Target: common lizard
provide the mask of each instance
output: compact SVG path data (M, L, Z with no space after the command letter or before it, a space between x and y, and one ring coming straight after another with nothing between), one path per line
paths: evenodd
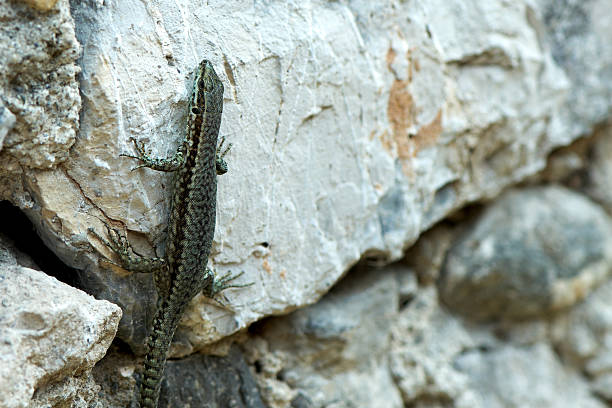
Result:
M143 144L133 140L138 155L121 155L141 162L133 170L144 167L166 172L175 172L174 187L169 220L165 258L145 258L134 253L129 242L122 232L105 224L109 240L102 237L90 229L102 242L118 255L122 267L134 272L153 272L154 281L159 297L158 307L150 334L146 342L147 352L145 359L143 376L140 386L140 408L156 408L159 398L161 382L169 348L180 319L190 300L202 291L205 296L212 298L225 288L248 286L229 283L243 274L233 275L229 274L219 277L207 267L207 261L210 253L215 229L217 176L228 172L224 157L230 146L222 152L223 138L217 147L223 104L223 85L209 61L203 60L196 70L193 89L189 105L186 136L173 156L161 159L152 157Z

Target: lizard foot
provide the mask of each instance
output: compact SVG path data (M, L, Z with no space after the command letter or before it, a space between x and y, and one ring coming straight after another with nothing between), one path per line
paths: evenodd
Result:
M245 284L236 284L230 283L240 277L244 274L244 270L237 274L232 274L231 271L226 274L218 278L216 276L212 284L211 293L212 297L213 297L224 290L230 288L237 288L246 287L250 286L254 284L253 282Z

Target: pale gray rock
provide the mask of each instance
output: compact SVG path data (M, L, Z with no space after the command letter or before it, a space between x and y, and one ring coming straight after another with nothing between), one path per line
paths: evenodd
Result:
M459 1L407 2L382 7L371 2L329 3L301 2L291 9L273 2L246 7L230 2L220 9L192 3L187 14L173 3L75 3L72 10L85 52L82 59L84 106L81 125L82 138L65 173L37 179L39 198L63 224L49 234L72 237L70 245L92 244L108 258L113 255L85 233L88 226L101 227L98 217L122 222L140 253L163 255L171 176L147 170L129 171L134 164L118 154L133 151L129 138L147 140L155 153L164 156L176 147L184 128L186 102L195 65L201 58L210 58L226 86L224 117L221 132L235 145L228 159L231 172L220 178L218 224L211 263L219 273L245 269L244 282L256 282L252 287L226 292L232 311L223 310L200 296L183 322L174 355L184 355L237 331L263 316L281 313L315 302L364 254L397 260L421 232L468 201L491 196L543 167L548 151L589 131L602 115L593 115L570 125L558 117L579 103L588 111L588 100L569 97L603 91L595 85L573 80L555 60L552 48L558 45L548 37L545 5L531 2ZM109 299L126 309L119 336L141 353L144 329L156 301L150 278L101 271L94 266L83 280L96 296ZM69 246L62 257L73 265L96 262L76 256ZM597 25L583 35L595 36L606 33L607 27ZM58 185L69 184L60 201L54 198ZM68 203L80 202L82 210L76 215ZM586 16L594 11L585 5Z
M68 402L81 400L89 393L87 384L92 382L87 378L93 365L102 358L115 335L122 311L116 306L104 300L98 300L78 290L61 283L41 272L13 264L3 257L4 262L0 265L0 406L7 408L63 406ZM75 406L88 406L75 402ZM63 405L56 405L60 401Z
M422 288L414 300L405 306L393 323L392 330L391 350L389 354L390 368L395 383L400 391L405 406L427 407L447 406L452 402L458 407L485 408L479 401L476 395L469 388L467 375L456 370L453 364L454 360L463 350L476 347L478 343L460 321L440 307L435 287ZM484 343L494 341L485 333Z
M53 168L68 158L69 150L75 142L81 104L77 76L80 70L76 62L80 52L80 48L75 36L74 23L70 14L68 0L58 0L50 10L44 11L29 6L24 2L1 2L0 7L0 17L2 24L0 31L0 138L2 149L0 156L2 172L21 173L20 165L26 168ZM10 125L5 138L1 128Z
M32 399L27 406L27 408L62 408L66 407L75 408L119 408L119 406L111 405L106 405L100 401L99 394L100 387L88 372L82 375L66 377L59 381L51 383L37 390Z
M69 266L83 271L80 279L90 293L120 305L125 312L118 335L140 354L156 299L150 276L134 276L98 260L114 255L85 231L92 226L102 232L100 218L124 227L139 254L163 255L172 176L144 169L130 172L135 163L118 154L133 152L130 137L149 142L154 154L165 155L175 149L184 131L186 106L195 65L203 58L210 58L225 84L225 109L221 132L235 145L228 158L231 171L220 179L217 232L210 264L220 273L244 269L243 283L255 282L251 287L225 292L227 309L198 296L183 323L173 355L186 355L250 325L264 316L284 313L316 301L364 254L389 260L399 259L421 232L468 202L497 195L502 189L542 169L549 151L591 131L609 112L610 58L606 42L611 30L604 22L612 12L603 0L580 4L525 1L480 1L472 0L393 2L383 5L365 1L340 2L252 3L227 2L221 7L194 1L181 6L172 2L72 2L75 27L66 16L59 31L44 19L67 15L66 0L61 0L46 15L15 2L2 3L9 14L18 6L28 11L20 16L29 28L39 23L47 41L40 45L59 53L50 59L63 86L57 86L45 65L27 73L28 47L10 47L18 66L8 66L5 76L36 84L27 75L43 74L45 85L28 87L46 103L46 84L51 86L49 94L67 96L38 115L38 107L16 111L17 102L2 101L17 118L2 151L16 169L18 164L52 170L9 179L18 186L2 196L27 211L43 238ZM84 98L78 142L73 145L78 105L73 78L77 68L70 64L78 50L72 31L82 43L80 90ZM1 83L5 94L31 94ZM573 61L573 50L591 62ZM580 15L578 30L571 27L574 15ZM22 126L25 119L32 120L32 128ZM32 51L42 61L46 54Z
M600 131L598 136L590 149L589 159L586 167L587 181L586 192L595 200L603 205L610 214L612 211L612 190L610 186L612 178L612 162L610 159L612 156L612 126L608 126Z
M493 203L457 241L448 253L439 285L441 297L451 310L477 320L533 317L574 305L608 277L612 263L612 221L601 208L583 196L561 187L552 186L509 191Z
M467 375L468 381L467 385L480 399L482 408L538 408L542 407L571 408L577 407L588 408L604 408L606 405L590 394L586 381L576 372L560 364L552 348L548 345L541 343L530 346L516 347L509 345L490 350L469 350L456 357L454 368Z
M553 343L565 360L572 363L587 374L592 380L591 386L594 392L608 401L612 401L612 394L608 385L612 383L612 305L610 301L612 297L612 281L608 281L592 293L583 302L572 309L568 314L560 316L554 321Z
M612 37L612 27L610 23L610 3L606 0L581 1L577 0L536 0L528 18L533 22L543 47L548 48L556 65L562 69L568 80L569 88L560 112L553 119L552 127L566 129L568 138L583 133L588 123L603 123L610 115L610 101L612 97L612 84L610 80L612 52L608 39Z
M260 387L268 407L286 407L288 402L281 400L280 395L287 392L276 388L268 379L271 373L294 390L291 407L349 407L356 406L390 408L403 406L389 371L388 360L390 327L397 313L399 298L398 282L396 275L399 271L354 271L316 304L297 311L286 317L269 319L258 332L267 344L265 352L261 352L262 345L251 345L260 348L260 352L251 352L250 363L259 367ZM402 273L409 273L404 267Z
M463 320L449 313L440 305L435 288L421 288L415 299L402 310L393 325L390 358L390 368L406 406L423 408L438 407L491 408L530 407L602 407L606 406L594 396L595 386L581 375L581 370L565 358L559 359L552 349L559 344L551 341L552 336L547 321L537 321L509 324L503 327L498 324L486 325ZM559 339L568 333L556 329Z
M2 150L4 143L5 138L8 133L13 127L16 121L15 117L4 105L0 98L0 151Z

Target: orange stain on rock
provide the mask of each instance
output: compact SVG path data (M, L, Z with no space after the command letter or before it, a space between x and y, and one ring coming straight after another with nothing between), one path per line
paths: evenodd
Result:
M408 130L413 123L414 111L414 102L412 96L407 89L408 81L404 80L395 80L391 86L387 109L387 113L393 132L393 138L396 142L398 154L400 158L408 158L412 157L411 150L412 150Z
M427 147L435 145L436 141L442 132L442 111L438 110L436 117L429 123L421 127L415 137L413 138L415 146L415 151L419 151Z
M272 269L270 264L269 263L267 259L264 259L263 263L262 264L263 269L269 274L273 273L272 272Z
M417 116L419 112L409 87L413 79L413 73L420 70L420 65L409 50L406 54L408 65L407 80L395 79L390 88L387 110L387 114L392 130L392 138L397 149L397 153L402 162L403 169L407 175L412 173L410 161L424 148L434 145L442 131L442 113L440 109L432 121L419 127ZM386 61L391 71L391 64L397 56L395 50L391 49L387 52ZM417 130L416 134L412 133Z

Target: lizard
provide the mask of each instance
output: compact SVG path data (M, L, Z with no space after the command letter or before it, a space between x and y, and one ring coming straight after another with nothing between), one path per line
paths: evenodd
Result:
M161 382L169 348L180 319L190 300L201 292L210 299L226 288L249 286L231 283L244 272L234 275L230 273L220 277L207 267L215 230L216 208L217 175L225 174L229 170L224 158L231 147L231 143L223 152L224 137L218 143L223 104L223 85L209 61L203 59L196 70L193 89L189 103L186 136L173 156L165 158L154 158L144 145L132 138L137 154L120 154L125 157L138 160L139 164L133 170L145 167L164 172L174 172L174 190L171 202L165 257L147 258L136 254L123 233L105 223L108 240L89 228L92 233L114 252L120 260L119 266L134 272L152 272L158 296L158 307L153 322L153 327L146 341L146 353L142 380L140 384L140 408L156 408L160 394Z

